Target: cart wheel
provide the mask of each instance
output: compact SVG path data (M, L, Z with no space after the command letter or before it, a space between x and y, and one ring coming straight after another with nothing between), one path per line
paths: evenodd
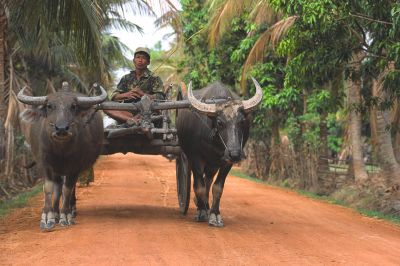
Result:
M186 156L184 152L182 151L176 160L176 176L177 188L178 200L180 211L184 216L187 212L189 205L190 200L191 180L191 170Z

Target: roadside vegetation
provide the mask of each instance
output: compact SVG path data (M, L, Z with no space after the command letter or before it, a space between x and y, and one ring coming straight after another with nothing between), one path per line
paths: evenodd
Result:
M251 138L247 145L247 158L241 167L249 174L270 183L283 184L287 187L312 192L322 196L336 196L341 200L355 201L358 208L381 211L386 214L400 215L400 182L398 117L398 93L399 65L400 4L392 1L376 1L362 0L346 2L333 0L323 1L273 0L243 1L217 0L199 1L181 1L185 56L182 66L187 80L192 80L195 87L201 87L215 80L221 80L235 88L239 94L248 97L254 92L248 77L253 76L259 81L264 91L263 102L253 118Z
M18 208L20 208L25 207L30 199L35 196L42 192L43 186L41 185L37 185L32 188L20 193L16 196L14 198L8 199L4 199L0 200L0 218L4 216L12 210Z
M50 1L0 0L0 197L8 197L37 182L22 135L23 131L19 124L18 114L23 107L15 99L15 94L27 83L35 95L42 95L59 87L61 79L68 79L81 91L85 92L91 83L99 82L105 87L111 89L115 81L113 70L129 65L129 60L123 55L127 48L109 33L111 27L123 28L134 38L140 38L140 28L125 20L123 10L131 9L138 14L154 15L152 7L160 4L162 13L155 23L159 27L172 27L174 39L169 51L162 51L159 45L153 47L152 60L153 70L163 78L165 84L192 81L195 90L219 79L229 85L245 99L254 93L250 77L256 78L262 86L264 97L261 105L253 116L251 136L246 147L247 158L242 164L242 168L247 174L268 182L334 199L371 212L378 211L387 215L400 216L400 110L399 106L400 62L400 2L385 0L356 0L347 2L335 0L180 0L180 7L173 6L170 1L131 1L113 0L79 1Z
M282 189L288 189L295 192L303 196L314 199L345 207L350 208L367 217L388 221L395 224L400 225L400 218L398 215L388 214L375 210L371 210L355 206L354 202L350 202L348 196L344 199L335 198L335 196L318 195L318 194L308 191L289 188L286 186L288 185L284 183L278 184L271 184L258 178L250 176L243 172L237 169L232 169L230 174L237 177L249 180L253 182L264 184L269 186L273 186L278 187ZM348 191L346 195L350 194Z

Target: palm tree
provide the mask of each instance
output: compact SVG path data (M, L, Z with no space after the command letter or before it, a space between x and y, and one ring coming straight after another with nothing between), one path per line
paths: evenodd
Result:
M174 30L172 32L164 36L164 38L170 38L171 36L175 37L171 43L171 47L170 50L165 52L161 51L158 55L152 57L152 71L156 72L163 80L165 84L172 83L178 83L182 78L185 73L184 72L178 73L179 66L179 62L181 62L184 55L184 42L182 20L181 22L179 11L177 10L172 10L159 17L155 22L155 26L159 29L170 27Z
M229 30L230 23L234 18L238 17L246 11L250 11L249 17L257 26L266 25L268 26L265 31L261 33L248 55L243 66L241 81L242 94L247 95L248 93L246 86L246 74L253 65L258 62L262 62L265 58L265 51L270 45L275 46L283 37L289 28L293 25L297 18L297 16L295 16L284 18L281 12L274 10L270 5L269 0L259 0L247 1L243 0L239 1L229 0L210 0L208 1L211 18L208 26L209 36L209 46L214 47L226 31ZM253 35L255 31L251 31L248 35Z
M116 61L121 60L122 51L106 54L104 50L108 45L121 50L122 46L116 45L117 40L111 41L102 35L103 31L114 25L129 29L139 29L135 25L124 21L118 9L125 8L125 3L137 12L151 14L152 12L149 5L146 1L108 0L83 1L43 0L39 1L17 0L0 0L0 7L0 68L0 131L4 129L4 134L0 134L0 159L3 163L0 175L7 179L4 170L8 170L7 175L11 176L12 157L14 129L17 124L15 120L16 106L13 95L24 83L28 82L34 90L34 94L45 93L42 88L47 87L59 77L67 75L73 75L74 70L87 68L92 73L98 73L101 79L109 80L109 70ZM4 66L8 66L9 72L5 71ZM115 60L113 63L107 60Z
M5 70L6 72L5 65L6 47L6 43L7 21L6 12L4 4L0 1L0 123L1 125L1 120L5 117L4 113L5 113L4 89L5 85Z
M390 110L386 109L388 108L384 106L379 106L374 111L375 117L373 118L376 125L376 133L378 162L383 170L386 180L390 184L398 186L400 185L400 166L396 159L394 152L392 139L391 132L389 129L391 125ZM388 92L384 88L384 81L389 72L394 69L394 65L392 62L384 71L380 73L377 79L373 81L373 95L379 98L382 105L389 100L389 96Z
M223 34L229 29L230 23L233 19L240 16L243 12L251 10L249 18L258 25L264 25L262 24L272 25L281 19L281 13L274 10L270 6L268 0L254 0L250 1L242 0L238 1L232 0L209 0L208 3L210 12L212 16L208 26L209 30L209 43L211 47L215 46L218 42Z
M364 162L363 157L361 135L362 115L360 111L355 108L361 106L361 80L360 69L361 63L364 57L362 52L354 53L353 59L350 65L354 68L352 77L348 80L348 84L347 88L348 92L349 120L349 126L350 140L352 149L351 153L352 157L352 161L353 171L356 185L362 186L368 180L368 175L366 171Z
M291 17L284 18L278 21L261 34L255 43L248 55L244 64L242 72L241 83L242 93L247 95L246 82L246 75L249 70L255 63L264 61L265 56L265 52L268 47L274 48L285 35L292 25L294 24L298 17L296 16L289 16Z

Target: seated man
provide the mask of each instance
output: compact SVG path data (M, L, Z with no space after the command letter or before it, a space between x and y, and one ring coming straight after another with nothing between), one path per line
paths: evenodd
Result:
M150 52L148 48L140 47L135 50L133 62L135 67L130 73L123 76L117 86L117 89L111 94L111 100L123 102L135 102L140 100L142 96L146 94L153 99L163 99L163 84L161 78L155 75L147 68L150 63ZM140 119L138 115L135 116L132 112L116 110L107 110L106 113L112 118L116 120L120 123L126 123L130 125L138 124L139 119Z

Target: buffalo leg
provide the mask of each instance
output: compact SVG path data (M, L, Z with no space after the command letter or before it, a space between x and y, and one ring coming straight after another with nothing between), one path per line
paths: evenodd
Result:
M72 217L71 208L71 200L73 189L76 183L78 175L75 175L71 176L67 176L63 185L62 192L63 203L62 206L60 216L60 225L63 226L71 225L75 224L74 218Z
M192 161L192 170L194 178L193 188L195 193L197 209L197 213L195 217L194 216L195 221L201 222L209 220L208 219L207 208L206 191L206 187L203 175L204 173L204 165L200 163L201 162L197 159Z
M227 174L228 174L232 166L233 165L227 165L220 168L218 175L215 182L214 183L212 189L213 199L212 206L210 211L209 224L210 226L223 227L224 225L222 217L220 214L220 200L222 195L225 182Z
M42 211L41 219L40 224L40 228L43 230L48 230L52 229L55 225L55 218L52 205L52 197L54 186L54 182L46 177L45 179L44 186L44 207Z
M76 183L73 187L70 203L71 207L71 213L73 218L76 218L77 213L76 204Z
M207 212L210 208L209 201L209 194L212 182L214 177L218 170L218 168L205 167L204 176L206 188L206 204Z
M56 179L53 186L53 209L55 218L55 222L57 223L59 222L60 212L59 207L60 203L60 199L62 191L62 185L63 181L62 177L60 177Z

